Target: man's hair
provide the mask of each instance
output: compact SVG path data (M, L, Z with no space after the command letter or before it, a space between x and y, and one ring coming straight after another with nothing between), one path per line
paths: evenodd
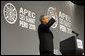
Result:
M39 19L42 24L43 22L42 21L44 18L45 14L41 15Z

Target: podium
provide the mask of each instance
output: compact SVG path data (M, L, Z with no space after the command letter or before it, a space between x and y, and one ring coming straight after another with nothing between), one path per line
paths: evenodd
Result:
M81 40L76 38L75 36L72 36L62 41L60 41L60 51L62 54L63 55L82 55L83 53L83 45Z

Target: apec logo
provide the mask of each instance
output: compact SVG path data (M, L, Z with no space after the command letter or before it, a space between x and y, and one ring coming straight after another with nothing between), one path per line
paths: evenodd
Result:
M9 24L14 24L16 21L18 19L16 18L19 17L19 28L20 27L33 30L36 30L35 22L37 20L35 19L36 15L34 12L27 9L24 9L22 6L20 9L18 13L19 13L19 16L18 16L17 16L17 11L15 7L12 3L8 3L6 4L5 5L3 11L4 17Z
M50 19L53 15L54 17L54 8L53 7L49 7L47 13L47 14ZM56 28L58 24L58 20L57 13L56 14L56 20L55 18L56 22L50 27L55 28Z
M4 6L3 13L6 20L9 24L14 24L16 22L17 18L17 11L14 5L10 3L8 3Z
M56 19L55 17L56 22L50 27L55 28L59 25L59 30L67 33L72 34L71 32L72 32L71 26L72 24L71 17L68 15L60 11L58 12L56 12ZM54 8L53 7L49 7L47 13L47 14L50 19L53 15L54 17Z

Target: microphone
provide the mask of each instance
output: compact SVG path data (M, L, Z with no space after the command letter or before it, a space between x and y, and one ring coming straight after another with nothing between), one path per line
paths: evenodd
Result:
M74 31L71 32L77 35L76 36L80 35Z

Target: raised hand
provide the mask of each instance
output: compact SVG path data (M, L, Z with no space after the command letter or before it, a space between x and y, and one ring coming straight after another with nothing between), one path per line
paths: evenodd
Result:
M54 15L56 19L56 7L54 10Z

